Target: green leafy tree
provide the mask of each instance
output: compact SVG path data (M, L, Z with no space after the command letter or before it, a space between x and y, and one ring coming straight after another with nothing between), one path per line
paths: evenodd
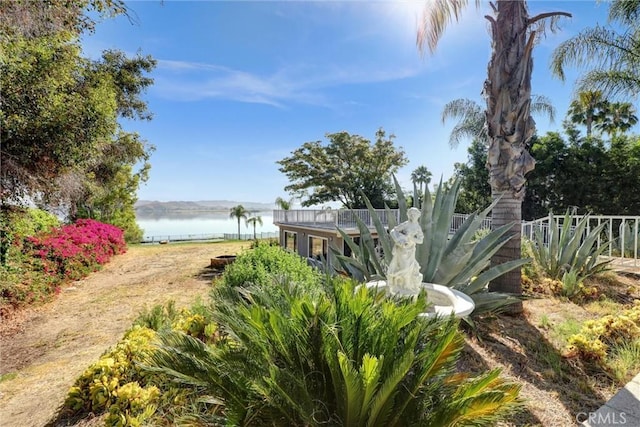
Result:
M407 162L404 151L395 148L392 135L387 137L383 128L376 131L376 139L374 143L361 136L342 132L327 134L328 144L323 145L321 141L307 142L292 152L291 156L276 162L282 167L278 169L288 177L290 183L284 189L302 198L302 206L309 206L339 200L345 207L355 209L365 207L363 193L377 207L382 208L392 189L391 175Z
M490 24L492 52L483 92L486 98L486 112L489 178L493 197L497 202L492 212L492 224L497 229L507 224L512 224L511 233L512 237L491 259L495 265L521 258L521 206L525 191L525 174L534 168L535 163L528 151L528 144L535 131L535 124L531 116L531 93L532 53L535 42L544 33L546 21L550 19L550 28L553 32L558 17L572 15L562 12L543 13L530 18L526 1L499 0L491 4L493 14L485 16ZM452 18L458 19L462 10L467 5L467 1L450 0L427 3L422 23L417 40L420 50L427 46L433 52ZM492 289L515 294L521 294L520 269L515 269L491 282ZM522 310L515 306L514 311Z
M258 216L253 216L247 219L246 222L247 227L250 225L254 226L253 227L253 234L254 240L257 240L256 230L256 226L258 223L261 227L263 225L263 221L261 217L262 216L256 215Z
M30 1L18 0L0 2L0 30L9 37L20 36L30 38L53 35L62 32L70 32L76 35L86 32L94 32L96 18L114 17L118 15L126 15L131 20L124 0L50 0Z
M565 80L565 69L570 66L586 69L586 72L577 83L577 91L596 90L602 91L607 97L613 97L618 95L633 98L640 94L640 2L636 0L612 0L609 4L608 26L598 25L593 28L587 28L568 40L560 44L553 52L551 68L553 73L561 79Z
M69 218L89 217L124 228L129 241L140 239L141 231L136 224L133 207L139 185L147 179L149 160L153 147L134 133L123 132L117 119L147 119L151 117L141 95L153 81L145 74L152 71L157 62L150 57L138 55L129 59L121 52L112 50L103 52L101 60L91 61L81 57L78 36L82 31L90 30L93 21L84 15L85 7L107 15L127 12L123 2L110 0L68 1L47 0L42 2L9 2L15 5L1 5L0 12L7 18L2 25L13 36L1 39L4 54L0 73L3 107L1 115L2 162L0 177L2 203L14 203L30 199L46 206L61 204L70 207Z
M456 163L454 166L454 177L449 184L453 185L454 180L460 180L460 189L456 205L456 212L461 213L469 213L481 210L491 204L491 189L489 183L489 173L486 167L487 155L487 147L485 143L478 139L474 139L468 149L468 158L467 163Z
M238 205L233 207L230 209L230 218L235 218L237 219L238 231L238 238L239 240L241 235L240 232L240 225L241 219L244 219L246 223L248 217L249 211L247 211L242 205Z
M54 193L56 187L56 179L73 169L84 169L98 153L105 137L112 135L117 130L117 99L108 78L95 78L80 55L80 46L67 34L62 34L31 39L19 37L2 40L3 55L0 67L0 81L3 103L0 131L2 161L0 179L3 200L17 201L31 195Z

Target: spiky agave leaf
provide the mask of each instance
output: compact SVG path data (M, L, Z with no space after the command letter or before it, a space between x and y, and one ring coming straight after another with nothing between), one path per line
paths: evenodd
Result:
M441 181L433 201L427 187L424 191L423 200L419 222L425 237L423 243L416 246L416 258L421 267L424 282L442 284L464 292L472 298L476 304L475 315L499 307L498 301L502 300L506 306L516 301L505 294L499 294L501 298L492 299L489 305L485 297L476 300L473 294L485 292L488 282L511 270L526 264L529 260L519 260L490 267L490 259L507 241L511 223L493 231L479 240L473 240L496 201L483 211L471 214L453 235L449 235L460 185L458 180L448 189L443 186ZM377 231L379 243L383 248L384 258L379 260L376 254L371 232L361 220L357 223L361 234L360 244L356 245L344 231L338 230L353 252L351 257L336 255L344 271L357 279L378 280L386 278L386 270L394 243L375 210L365 197L368 209ZM394 175L399 209L400 221L407 221L407 206L400 186ZM389 229L396 225L389 223ZM392 216L387 211L387 218Z

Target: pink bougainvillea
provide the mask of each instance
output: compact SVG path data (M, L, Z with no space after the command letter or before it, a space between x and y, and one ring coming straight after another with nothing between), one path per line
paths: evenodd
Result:
M55 279L52 284L57 285L67 281L80 279L109 261L113 255L125 252L126 246L122 230L114 226L89 219L80 219L76 223L53 229L45 234L26 238L23 250L32 256L43 272Z

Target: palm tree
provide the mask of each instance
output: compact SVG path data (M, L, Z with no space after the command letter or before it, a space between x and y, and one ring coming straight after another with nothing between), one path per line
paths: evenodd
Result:
M571 102L568 112L569 117L571 121L576 124L585 124L587 137L591 137L593 125L601 121L608 106L608 101L602 97L602 91L583 91L577 94L579 95Z
M551 68L553 73L561 79L565 80L565 68L571 65L582 68L593 66L579 81L577 87L578 91L591 90L600 90L608 97L613 97L618 95L634 97L640 94L640 0L611 0L608 19L610 24L617 24L621 32L615 29L598 25L594 28L587 28L568 40L560 44L553 52Z
M449 142L450 147L455 148L458 146L462 139L468 138L473 139L487 143L488 137L485 122L485 113L482 106L476 102L472 100L462 98L450 101L445 105L441 114L442 123L445 124L448 119L458 119L458 121L452 130L450 135ZM532 113L541 113L546 115L552 123L555 119L555 109L552 104L550 99L541 95L531 95L531 105L530 109Z
M615 102L611 103L608 103L606 108L600 121L594 125L595 127L611 136L615 135L619 132L625 132L638 123L638 118L635 114L635 109L631 103L621 102Z
M254 240L257 240L256 235L256 224L258 224L261 226L263 225L263 221L261 217L262 216L256 215L258 216L254 216L247 219L246 222L247 228L251 223L253 226L253 230Z
M286 200L280 197L276 197L275 204L282 210L290 210L293 204L294 198L289 198L291 199Z
M232 207L230 211L230 218L237 218L238 228L238 239L242 238L241 237L240 232L240 223L241 219L245 219L245 223L247 220L247 216L249 213L242 205L239 205Z
M492 258L492 264L495 265L520 258L522 205L525 191L525 174L534 169L535 163L527 149L529 142L535 131L535 123L531 117L531 91L532 53L534 44L544 31L547 18L551 18L550 29L555 31L557 18L571 15L564 12L544 13L529 17L526 1L498 0L494 3L490 3L493 13L484 17L489 21L492 44L492 53L483 92L486 102L485 118L487 126L488 164L492 197L496 202L492 212L492 226L496 229L506 224L513 224L510 233L512 237ZM468 4L467 0L427 2L417 37L418 48L423 52L426 45L433 52L452 18L458 20L464 7ZM516 268L494 280L489 286L490 290L521 294L520 268ZM513 311L522 311L522 305L514 306ZM476 0L476 7L482 3Z
M416 168L411 174L411 179L414 184L419 184L419 188L420 192L419 194L424 194L424 186L428 186L431 180L432 174L425 165L423 165Z
M275 203L280 209L285 211L285 222L288 222L288 215L286 211L289 211L293 205L294 198L289 198L291 199L286 200L280 197L276 197Z

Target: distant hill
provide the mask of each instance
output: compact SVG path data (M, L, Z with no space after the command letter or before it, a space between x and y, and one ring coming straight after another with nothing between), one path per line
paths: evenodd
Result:
M249 211L257 211L261 212L275 210L275 204L252 202L242 202L223 200L199 201L174 201L164 202L143 200L139 200L135 205L136 213L143 214L173 213L184 212L218 212L222 211L227 212L231 208L238 205L242 205Z

